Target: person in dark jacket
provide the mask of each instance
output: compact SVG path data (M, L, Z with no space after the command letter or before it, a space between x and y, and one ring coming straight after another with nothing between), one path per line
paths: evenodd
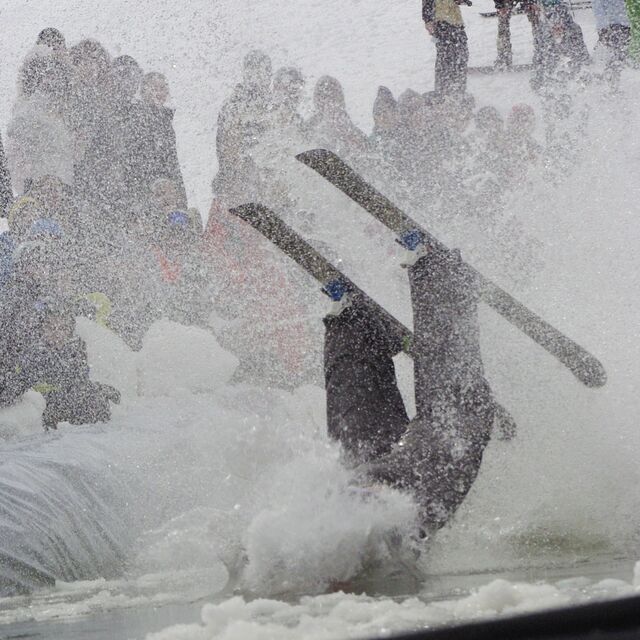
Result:
M541 21L537 33L539 40L534 58L534 71L531 82L532 86L536 91L562 87L569 81L577 77L585 65L589 64L591 59L580 27L574 20L568 7L561 3L552 3L545 10L545 19Z
M142 79L140 94L141 100L138 106L138 124L136 136L133 142L133 154L131 169L139 175L135 179L146 192L157 178L165 178L177 185L182 200L186 203L186 192L177 153L176 135L173 126L174 110L166 106L169 96L169 89L165 76L156 72L146 73Z
M120 395L116 388L90 381L86 347L82 339L74 336L75 320L70 306L64 300L44 299L34 303L33 313L37 316L38 331L19 358L15 372L9 379L10 395L16 398L31 388L41 393L47 402L43 415L44 430L56 429L59 422L69 422L73 424L83 424L108 421L111 415L110 402L119 403Z
M422 17L428 32L436 39L435 92L440 93L464 93L466 89L468 58L469 60L468 41L459 4L466 4L465 0L423 0L422 9Z
M495 407L490 388L484 377L480 351L477 313L478 291L477 283L456 252L424 251L423 246L406 238L405 246L413 249L408 270L414 313L413 353L417 415L409 421L397 384L392 357L403 348L384 321L347 292L342 298L342 306L325 319L325 382L327 394L327 418L329 435L341 444L347 464L354 468L362 484L382 483L410 492L419 506L420 526L427 535L446 524L463 501L479 472L484 450L489 441L493 424Z
M121 56L113 60L107 78L106 105L103 122L88 148L83 161L81 187L89 204L95 211L101 233L105 241L120 246L124 245L135 221L135 212L145 194L146 184L141 184L142 180L136 150L139 121L139 106L135 99L138 93L143 73L137 62L129 56Z

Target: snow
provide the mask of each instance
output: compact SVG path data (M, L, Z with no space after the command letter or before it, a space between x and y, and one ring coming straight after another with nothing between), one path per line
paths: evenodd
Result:
M0 411L0 478L9 490L20 484L30 495L21 524L27 537L8 537L8 544L38 544L32 524L38 523L37 494L48 508L66 499L66 514L103 506L102 530L95 521L74 528L57 511L47 512L46 524L65 545L60 558L47 558L49 571L88 580L44 590L32 600L3 599L0 623L64 619L122 608L175 602L195 597L213 601L202 609L202 621L147 635L150 640L209 640L213 638L329 638L364 637L637 592L640 585L638 564L631 580L551 580L545 577L550 562L574 564L573 575L580 575L580 562L598 557L637 557L640 504L638 492L638 311L640 307L636 164L640 158L639 83L633 72L624 72L622 94L613 100L598 89L584 91L579 100L591 110L581 162L557 185L537 180L510 202L508 211L540 245L542 266L528 283L520 283L497 268L492 239L469 229L438 229L442 238L474 255L474 263L520 296L527 304L603 360L610 377L606 389L586 390L568 372L493 313L483 309L483 349L492 386L519 423L519 437L512 443L491 443L477 483L454 523L437 537L425 560L430 575L539 567L542 581L489 580L470 594L427 604L439 580L425 583L420 597L390 598L321 593L332 580L348 579L373 560L385 558L384 535L394 524L407 531L413 508L405 496L389 491L369 503L352 494L335 446L326 441L322 390L308 386L292 392L229 385L237 361L208 333L167 323L154 325L138 355L104 330L83 320L77 329L88 342L93 377L122 388L123 403L108 426L62 428L59 434L42 437L38 421L43 399L30 393L20 405ZM275 65L296 64L308 78L307 97L316 78L328 72L344 82L349 110L357 124L368 130L377 85L386 84L397 94L407 88L431 89L434 49L421 24L415 0L361 2L354 0L191 1L187 7L166 1L11 0L0 9L4 23L12 25L0 42L1 123L8 123L17 67L43 26L56 25L72 41L96 36L115 54L130 53L146 68L165 72L171 84L180 157L191 201L206 215L211 200L210 183L216 169L214 142L217 110L239 77L241 58L250 47L262 47L273 56ZM357 225L363 214L291 162L294 185L320 213L330 209L354 227L354 236L328 237L337 248L362 256L382 255L380 245L369 245ZM470 86L481 104L496 104L504 114L515 101L537 103L524 77L473 77ZM466 11L473 65L492 62L496 24L475 14L492 3L482 0ZM400 318L408 316L406 289L381 285L380 271L370 270L358 280ZM245 562L245 587L266 598L219 596L230 573ZM516 18L513 26L516 62L528 60L531 36L525 18ZM591 14L579 14L589 43L595 42ZM293 603L276 598L291 594L308 594ZM67 466L77 475L64 478Z
M637 593L637 588L622 580L590 583L567 581L551 584L516 583L498 579L487 584L468 596L458 599L426 603L418 598L407 598L399 602L341 593L303 598L295 604L263 599L248 601L241 597L234 597L220 604L205 605L202 610L200 624L180 625L147 635L145 640L237 640L250 638L254 640L291 639L325 640L348 638L390 637L394 634L411 630L419 631L455 622L486 619L499 615L512 615L526 613L543 608L547 609L597 599L602 592L622 597Z

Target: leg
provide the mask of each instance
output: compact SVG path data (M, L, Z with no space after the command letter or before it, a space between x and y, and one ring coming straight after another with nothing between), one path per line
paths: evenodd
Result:
M465 29L462 25L461 27L454 27L453 42L454 40L454 59L453 82L453 89L458 93L465 93L467 84L467 73L469 58L468 40Z
M414 360L416 387L417 416L402 439L403 446L397 448L372 470L376 478L412 491L421 508L422 523L425 528L433 530L446 524L466 496L478 474L484 449L489 441L494 415L494 404L488 384L484 379L478 339L477 308L478 294L474 280L456 252L443 254L432 252L418 261L409 271L414 308Z
M454 26L448 23L441 21L436 24L435 36L436 40L436 65L435 92L443 94L458 92L464 92L466 88L468 60L469 56L466 32L463 26Z
M351 461L356 464L372 461L388 453L404 432L408 421L404 405L398 390L392 356L399 351L399 345L393 344L383 323L355 300L353 305L343 310L339 316L325 318L325 375L327 399L327 415L329 435L333 438L339 440Z
M497 54L496 66L510 67L512 64L512 51L510 31L510 22L513 6L513 2L509 1L505 6L498 10Z

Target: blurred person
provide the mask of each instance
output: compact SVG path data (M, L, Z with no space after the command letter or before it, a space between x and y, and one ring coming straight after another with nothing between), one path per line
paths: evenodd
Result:
M314 113L305 125L309 136L313 143L331 150L345 158L366 152L369 147L366 136L352 121L347 111L343 88L338 80L330 76L323 76L317 81L314 91L313 99Z
M63 232L54 221L36 219L19 243L14 241L16 246L13 252L11 269L0 298L0 323L4 330L0 342L0 361L2 365L2 371L0 375L0 388L3 378L15 371L18 359L33 338L36 329L33 313L33 306L38 299L50 295L59 295L66 290L65 284L68 280L68 274L64 248L62 244Z
M536 118L534 110L530 105L522 103L513 106L507 119L505 134L505 153L506 165L505 174L510 184L520 184L525 178L530 168L539 158L542 152L542 148L533 136L536 126Z
M304 78L299 69L292 67L283 67L276 72L273 81L273 126L277 131L288 130L292 133L296 132L299 138L304 121L298 110L302 99L302 93L305 83Z
M107 104L102 125L90 142L82 162L82 169L78 177L80 191L90 207L95 210L97 226L102 237L97 237L96 242L101 240L123 246L136 223L135 212L145 195L147 184L142 184L140 160L135 152L138 133L138 105L135 100L139 89L143 74L137 62L129 56L120 56L113 60L106 79L108 84Z
M435 39L436 47L435 80L435 91L442 94L463 92L466 90L468 61L469 57L468 41L460 8L460 4L471 4L464 0L422 0L422 17L427 31Z
M539 18L538 5L537 0L494 0L496 11L498 15L497 54L495 66L501 68L508 68L512 66L513 59L512 52L510 25L512 13L518 6L520 6L530 22L535 41Z
M170 320L186 325L205 326L211 307L211 301L207 299L208 288L198 249L200 237L198 230L201 224L197 210L184 211L176 210L166 215L156 243L153 248L163 292L160 303L162 316Z
M21 75L21 92L13 108L7 132L7 161L14 188L21 196L27 191L32 181L45 175L55 175L67 185L73 185L74 145L73 136L65 118L65 107L69 94L69 71L65 64L58 59L49 55L35 55L25 62Z
M36 302L33 306L33 313L36 317L36 330L30 342L20 355L15 373L5 380L5 385L0 394L3 404L16 400L31 387L45 397L46 405L43 415L43 425L46 430L57 428L58 423L87 424L107 421L111 418L110 402L119 403L120 393L112 387L91 381L85 343L81 338L74 336L75 322L72 308L64 299L46 298Z
M567 5L556 0L545 0L542 4L544 15L541 19L538 31L538 41L534 58L534 70L531 81L532 88L536 91L552 94L565 87L569 81L577 78L585 65L589 64L591 60L580 26L575 22Z
M212 187L216 195L234 203L238 203L259 197L261 186L259 171L250 153L264 137L270 126L270 110L272 106L272 65L270 57L258 50L252 50L243 59L243 73L242 82L237 85L231 95L223 104L218 116L216 139L216 150L218 161L218 173L214 179Z
M176 135L173 126L174 110L166 105L169 99L169 88L164 74L152 72L143 76L140 89L141 98L137 113L138 122L136 135L132 143L132 153L131 170L138 174L132 180L139 185L141 193L148 190L155 180L162 178L168 179L176 185L182 201L186 202L186 192L177 153Z
M75 136L76 154L76 173L82 174L83 161L84 155L88 146L104 125L105 109L106 111L107 77L111 62L110 55L100 43L94 40L84 40L70 48L69 55L72 75L71 90L67 103L66 118Z
M374 124L372 132L369 138L369 144L379 155L393 164L397 163L400 151L399 129L400 123L400 118L398 104L390 90L384 86L379 86L373 106L373 118Z
M608 59L606 63L606 72L610 83L617 85L621 70L628 56L628 52L631 39L631 28L625 0L593 0L592 5L598 33L598 43L601 49L606 50Z

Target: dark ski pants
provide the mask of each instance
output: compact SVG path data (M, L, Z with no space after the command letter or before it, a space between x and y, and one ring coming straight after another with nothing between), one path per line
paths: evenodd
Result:
M354 465L362 465L370 479L411 491L420 506L422 526L433 531L448 521L469 491L478 473L484 450L489 440L494 416L494 404L488 384L484 378L479 346L477 315L477 290L474 279L455 251L447 254L430 253L409 270L414 316L414 340L413 349L417 416L409 422L397 385L392 357L400 350L381 319L356 302L336 317L326 317L325 358L328 427L330 436L340 441L348 460Z
M497 53L496 65L512 66L512 50L510 25L512 13L514 8L517 3L516 0L507 0L498 11ZM534 2L529 1L521 3L531 24L532 30L535 39L535 32L537 25L537 16L535 12Z
M436 41L435 92L443 94L462 93L466 91L467 71L469 56L467 37L464 26L455 26L443 21L438 21L435 26L434 36Z

